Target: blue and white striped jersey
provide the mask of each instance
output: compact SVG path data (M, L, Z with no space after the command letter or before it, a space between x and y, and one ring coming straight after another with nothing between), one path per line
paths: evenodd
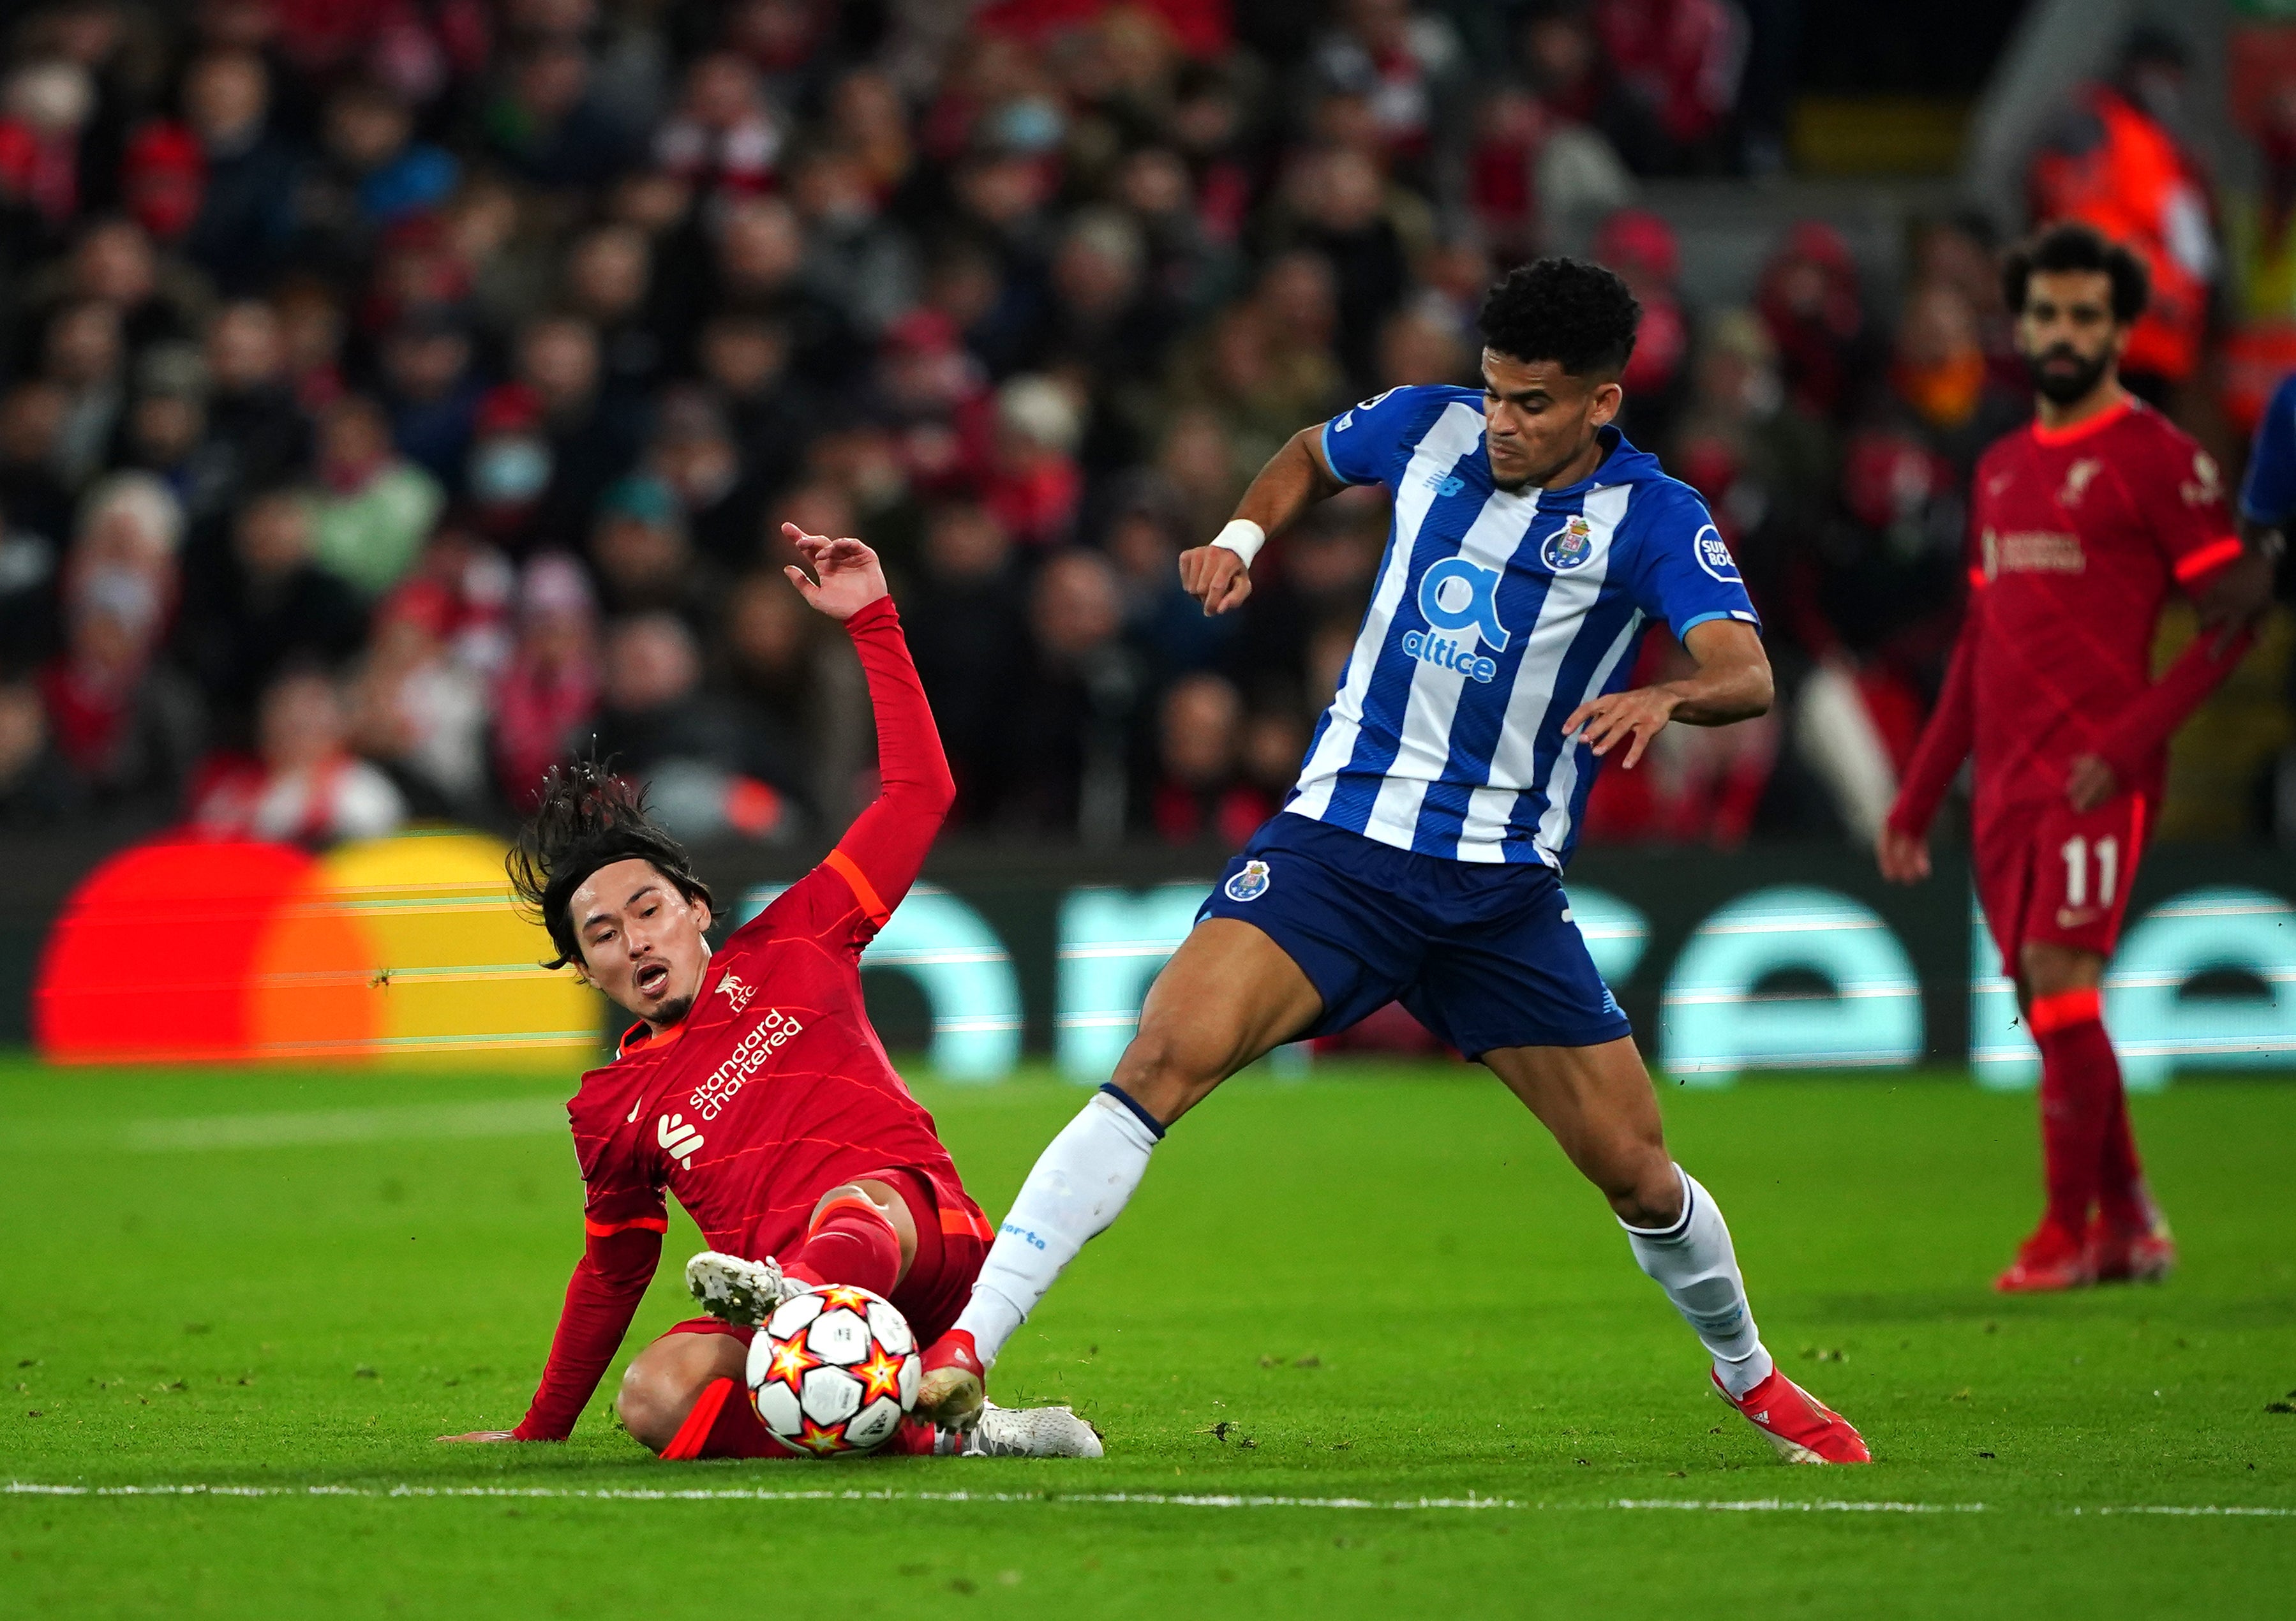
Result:
M1383 483L1393 496L1393 522L1372 601L1334 698L1321 719L1286 810L1399 847L1459 861L1564 864L1575 844L1597 761L1583 742L1564 743L1562 723L1583 700L1627 684L1646 624L1662 620L1679 636L1703 621L1727 617L1759 626L1735 564L1699 497L1610 427L1600 430L1608 454L1591 478L1562 489L1497 490L1486 453L1480 391L1427 386L1394 389L1331 420L1321 440L1332 471L1349 483Z

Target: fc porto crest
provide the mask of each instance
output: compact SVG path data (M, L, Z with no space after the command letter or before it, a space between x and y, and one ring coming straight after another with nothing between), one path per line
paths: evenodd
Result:
M1546 538L1541 552L1542 561L1555 572L1570 571L1583 565L1592 557L1594 544L1591 525L1582 514L1570 514L1563 525Z
M1265 860L1252 859L1226 880L1223 891L1231 901L1247 904L1267 892L1271 881L1270 869Z

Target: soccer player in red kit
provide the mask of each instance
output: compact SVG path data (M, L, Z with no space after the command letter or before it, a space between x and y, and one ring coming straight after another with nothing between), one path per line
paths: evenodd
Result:
M2008 1292L2070 1289L2099 1280L2159 1279L2174 1267L2175 1247L2144 1183L2114 1052L2101 1020L2100 987L2161 793L2169 736L2234 667L2269 593L2270 566L2237 539L2214 463L2193 440L2120 387L2115 367L2146 298L2142 264L2086 225L2059 225L2010 257L2005 285L2038 395L2035 422L1991 446L1972 476L1971 599L1942 693L1877 842L1881 869L1892 882L1928 877L1927 827L1964 758L1973 756L1972 842L1978 896L2040 1054L2046 1214L1995 1286ZM2204 633L2157 684L2149 665L2160 613L2175 588L2202 602Z
M878 733L882 790L823 863L710 952L711 896L675 841L648 819L640 795L596 765L555 769L511 860L513 886L547 928L560 960L637 1018L611 1064L586 1074L568 1109L586 1191L586 1240L537 1396L518 1428L450 1440L561 1440L570 1433L620 1343L655 1271L667 1224L665 1193L676 1197L711 1247L688 1266L688 1286L718 1314L678 1324L631 1362L616 1402L629 1433L666 1458L791 1455L768 1436L747 1399L743 1374L753 1327L783 1298L822 1283L859 1285L891 1299L924 1343L946 1330L964 1302L994 1232L965 1190L929 1115L898 1078L867 1019L857 959L915 879L955 791L936 730L874 553L860 543L784 528L819 578L787 570L809 604L845 624L866 675ZM1064 1408L993 1413L965 1437L910 1420L884 1451L1099 1456L1098 1437Z

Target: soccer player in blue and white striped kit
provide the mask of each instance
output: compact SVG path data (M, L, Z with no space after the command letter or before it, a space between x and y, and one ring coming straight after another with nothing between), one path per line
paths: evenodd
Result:
M1792 1462L1867 1462L1858 1432L1778 1371L1759 1338L1725 1222L1710 1194L1669 1158L1648 1072L1573 921L1561 880L1598 764L1620 749L1628 768L1669 721L1715 726L1763 714L1773 697L1770 672L1740 574L1698 496L1613 428L1640 310L1620 278L1592 264L1552 258L1517 269L1490 291L1481 312L1483 389L1399 387L1299 433L1263 469L1218 538L1180 557L1183 583L1215 615L1242 604L1263 539L1344 485L1382 483L1393 497L1393 525L1370 608L1288 803L1248 843L1147 995L1137 1034L1107 1085L1040 1157L1003 1224L957 1325L930 1349L919 1408L960 1426L979 1408L988 1365L1068 1262L1123 1208L1165 1130L1228 1077L1280 1044L1344 1027L1398 997L1437 1035L1488 1068L1530 1109L1613 1208L1634 1254L1712 1353L1714 1387ZM1626 691L1645 627L1666 624L1697 666L1685 679Z

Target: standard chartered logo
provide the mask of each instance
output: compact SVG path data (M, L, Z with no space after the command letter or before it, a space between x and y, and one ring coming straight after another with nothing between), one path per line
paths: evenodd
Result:
M1406 655L1481 683L1489 683L1496 675L1496 660L1477 651L1478 643L1495 653L1505 651L1512 635L1500 621L1495 598L1502 574L1458 556L1437 561L1423 576L1416 599L1431 632L1408 631L1401 641ZM1460 633L1472 631L1474 641L1454 640Z

